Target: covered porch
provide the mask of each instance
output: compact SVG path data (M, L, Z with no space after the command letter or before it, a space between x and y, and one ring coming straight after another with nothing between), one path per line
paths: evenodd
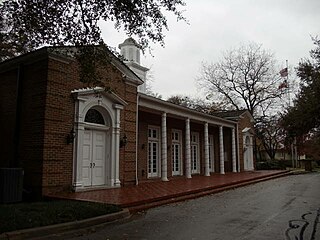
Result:
M143 94L139 94L139 101L137 140L138 138L137 149L138 156L137 171L137 176L140 182L149 181L155 179L160 179L167 182L170 178L183 176L187 178L191 178L197 175L209 176L215 173L225 174L227 172L240 172L239 141L238 125L236 121L232 121L200 112Z

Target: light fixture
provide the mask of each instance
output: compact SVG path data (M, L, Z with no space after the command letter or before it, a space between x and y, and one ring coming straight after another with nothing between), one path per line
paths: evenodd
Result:
M125 133L122 138L120 140L120 148L125 147L127 144L127 137Z
M67 138L67 144L69 144L73 143L76 136L76 134L73 128L72 128L70 132L68 133Z

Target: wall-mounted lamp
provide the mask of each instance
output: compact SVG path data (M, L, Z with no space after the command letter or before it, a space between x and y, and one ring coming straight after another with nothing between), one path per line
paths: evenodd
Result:
M122 138L120 140L120 148L125 147L127 144L127 137L125 133Z
M70 129L72 130L68 133L67 138L67 144L69 144L73 143L76 136L76 134L74 130L75 129Z

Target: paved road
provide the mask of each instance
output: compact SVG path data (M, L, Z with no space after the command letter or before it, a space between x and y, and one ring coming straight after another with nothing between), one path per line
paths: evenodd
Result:
M216 239L231 240L246 239L293 239L303 233L303 237L298 239L310 240L313 233L315 239L320 239L320 172L298 175L293 175L260 183L237 189L201 198L151 209L146 212L134 216L131 220L124 223L111 224L87 236L79 236L73 239L121 240L126 239L171 239ZM289 230L289 222L298 228Z

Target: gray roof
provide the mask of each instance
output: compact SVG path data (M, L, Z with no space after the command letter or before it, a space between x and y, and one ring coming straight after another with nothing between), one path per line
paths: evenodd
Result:
M239 110L223 111L219 111L211 113L212 115L223 118L228 119L236 120L237 119L243 114L246 112L248 112L248 110L244 109L243 110Z
M57 57L61 59L70 60L72 59L75 52L77 52L77 47L73 46L47 46L16 57L12 58L0 63L0 71L6 71L13 65L18 64L23 62L27 62L29 63L36 60L39 60L39 56L45 57L48 56L52 56ZM122 72L126 79L136 85L141 85L143 82L136 73L135 73L121 60L111 51L107 48L107 52L111 60L111 64L112 64L121 72ZM94 47L99 47L98 45Z
M130 46L135 46L139 48L141 48L141 46L131 37L128 38L122 43L118 45L118 46L120 50L122 46L128 46L132 45Z

